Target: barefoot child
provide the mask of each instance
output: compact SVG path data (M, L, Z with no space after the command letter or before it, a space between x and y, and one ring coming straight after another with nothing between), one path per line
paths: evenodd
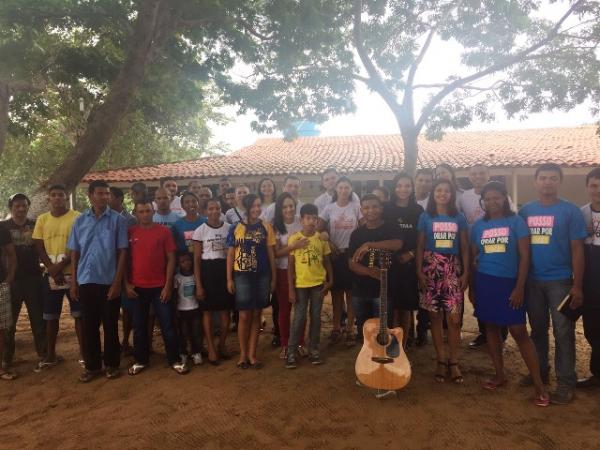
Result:
M322 363L319 352L319 346L321 326L321 312L324 297L333 285L333 270L330 258L331 251L328 242L321 239L317 231L318 217L318 208L312 204L304 204L300 210L300 220L302 227L302 231L296 233L289 238L288 245L295 249L289 253L288 266L289 300L294 306L294 315L291 328L285 368L292 369L297 367L297 357L299 340L304 331L307 310L310 305L309 352L309 359L314 366ZM296 241L308 240L302 248L295 248Z
M189 354L195 366L202 364L201 347L201 326L202 314L197 300L195 294L195 285L192 254L185 252L178 254L178 265L179 271L174 277L174 289L176 290L177 302L177 314L182 334L180 341L180 355L182 360L186 362ZM188 342L190 351L188 353Z

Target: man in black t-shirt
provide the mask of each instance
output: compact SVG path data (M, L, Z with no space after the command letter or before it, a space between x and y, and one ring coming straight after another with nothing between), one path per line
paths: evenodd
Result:
M359 342L363 337L363 326L366 319L378 317L380 306L380 271L378 267L369 267L369 249L385 250L395 252L401 249L403 245L401 231L395 224L383 223L383 206L380 199L372 194L366 194L361 201L361 210L365 223L351 233L349 247L349 254L353 255L349 262L349 268L357 275L353 278L352 297L352 304L356 316ZM374 262L378 264L377 257Z
M12 217L5 221L0 222L0 226L9 232L14 245L17 259L17 267L14 280L11 284L12 324L5 332L6 340L2 363L4 368L11 368L15 351L15 339L16 325L23 303L25 303L37 353L40 358L44 358L46 351L46 328L43 318L43 300L42 275L38 255L32 237L35 221L27 218L30 202L29 198L25 194L17 193L9 198L8 205Z
M5 349L5 333L13 325L10 291L10 286L14 279L17 265L17 259L10 232L4 227L0 227L0 354L3 354ZM5 380L13 380L16 376L7 368L0 368L0 379Z

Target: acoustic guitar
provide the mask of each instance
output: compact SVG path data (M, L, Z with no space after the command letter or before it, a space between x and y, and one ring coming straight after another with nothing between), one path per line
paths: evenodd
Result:
M364 324L363 329L364 342L355 364L355 371L359 382L371 388L390 391L402 389L409 382L411 375L411 366L402 345L403 339L403 328L388 329L388 303L387 299L388 281L388 269L391 263L392 252L370 248L369 255L369 267L374 267L375 259L378 259L380 271L380 298L381 302L379 318L368 319Z

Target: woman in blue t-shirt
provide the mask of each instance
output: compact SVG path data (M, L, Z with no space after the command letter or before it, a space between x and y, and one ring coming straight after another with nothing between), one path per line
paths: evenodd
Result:
M474 223L471 232L471 253L473 261L473 278L469 296L475 307L475 316L486 324L486 333L488 348L496 373L495 377L484 380L482 387L488 390L494 390L506 383L503 365L501 327L506 326L516 342L533 380L536 393L535 404L539 406L547 406L550 402L541 378L539 363L535 348L526 328L526 313L524 299L524 294L530 259L529 232L526 222L511 210L506 187L500 182L490 182L483 187L481 194L482 205L486 216Z
M420 216L417 227L418 234L417 241L416 265L420 288L422 293L420 301L421 307L428 311L431 321L431 332L437 356L437 365L434 378L439 382L444 382L447 369L449 369L451 379L455 384L464 382L458 363L463 304L463 293L468 284L469 262L467 223L463 215L458 212L456 206L456 191L451 181L444 179L437 179L434 184L428 202L426 211ZM443 338L443 323L445 314L447 319L448 331L449 359L445 361L445 352Z

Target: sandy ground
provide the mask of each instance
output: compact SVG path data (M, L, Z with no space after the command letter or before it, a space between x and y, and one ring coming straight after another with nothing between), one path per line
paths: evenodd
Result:
M360 348L347 349L341 343L330 348L325 337L330 330L330 308L324 310L323 351L327 363L317 368L304 363L295 371L285 370L276 350L270 347L270 325L261 338L260 356L266 363L264 370L238 370L234 359L217 367L202 365L183 377L165 367L162 345L158 337L152 367L135 378L125 375L112 382L103 378L86 385L78 383L77 347L71 318L63 314L58 350L66 362L41 374L32 373L35 357L25 315L19 322L16 368L20 376L15 382L0 382L0 448L242 448L310 448L422 448L482 448L600 449L600 390L579 392L571 406L540 408L532 405L533 391L518 386L518 378L526 371L513 340L509 339L505 354L509 384L495 392L483 391L479 383L491 370L488 355L482 350L469 350L466 345L473 338L476 324L468 312L463 330L462 366L465 377L465 385L437 384L432 377L435 361L432 345L408 351L414 374L411 383L395 398L377 401L371 391L354 386L354 360ZM589 351L580 328L578 334L578 373L586 376ZM230 349L238 347L236 337L231 333ZM126 368L131 359L125 358L121 368Z

